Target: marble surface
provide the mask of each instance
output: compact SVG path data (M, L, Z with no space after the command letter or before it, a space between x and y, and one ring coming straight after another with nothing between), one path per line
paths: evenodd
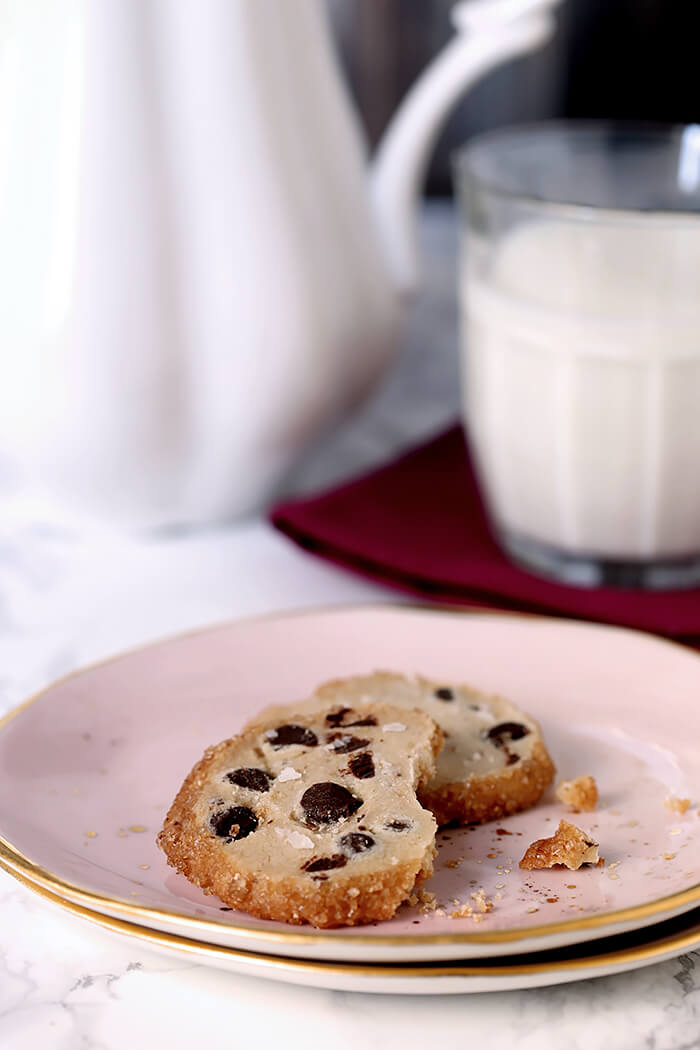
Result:
M700 1047L700 954L695 953L632 973L549 989L470 996L411 998L327 992L229 975L187 961L159 956L136 942L124 942L66 915L0 872L0 1049L5 1050L139 1050L165 1044L172 1050L208 1045L301 1048L380 1045L404 1050L437 1043L477 1046L487 1043L492 1050L584 1050L689 1050ZM140 642L228 617L277 609L358 601L401 600L381 588L323 564L293 547L261 521L250 520L225 529L154 540L62 532L44 521L0 521L0 715L36 688L68 670ZM351 474L445 424L457 411L453 217L448 208L432 209L423 231L427 250L425 296L412 307L405 352L385 384L358 416L306 459L286 484L289 491L303 491Z

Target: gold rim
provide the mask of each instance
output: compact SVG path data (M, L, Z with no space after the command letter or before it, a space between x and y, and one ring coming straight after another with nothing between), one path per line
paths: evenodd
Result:
M643 904L559 922L487 932L440 934L375 935L349 934L334 930L330 936L316 930L272 931L188 916L87 890L63 879L28 858L9 841L0 835L0 865L11 874L74 906L103 914L104 907L116 910L132 919L141 927L148 927L150 922L166 921L180 927L206 932L226 930L231 935L267 943L317 945L335 943L353 945L375 945L385 947L508 943L582 931L594 931L609 925L639 921L673 912L683 912L700 902L700 882L687 889ZM693 651L672 640L633 629L517 611L506 611L447 605L436 607L421 603L341 604L269 613L226 621L187 631L123 651L114 656L92 663L59 678L18 705L0 719L0 732L26 709L63 684L140 652L243 624L282 618L296 618L377 610L444 615L456 614L508 619L519 618L572 625L577 627L638 635L681 652L692 659L700 659ZM110 921L121 921L109 915Z
M700 923L684 933L667 935L654 942L631 948L605 952L583 958L568 958L511 965L486 961L470 965L459 963L437 963L428 965L341 963L273 956L201 942L179 935L156 930L96 912L69 901L42 887L7 867L0 860L0 866L28 889L73 915L91 922L101 928L135 938L145 943L200 956L206 959L237 959L262 971L269 970L314 974L328 974L384 978L487 977L523 976L566 971L580 971L582 979L586 972L604 965L617 967L639 962L652 963L660 957L692 950L700 944Z

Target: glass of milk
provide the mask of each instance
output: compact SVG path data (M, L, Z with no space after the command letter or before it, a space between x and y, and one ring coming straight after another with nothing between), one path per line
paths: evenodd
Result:
M474 140L457 158L456 175L464 220L461 286L465 425L484 497L498 538L511 557L523 566L569 583L650 588L700 584L700 125L677 129L638 129L598 124L551 123L493 132Z

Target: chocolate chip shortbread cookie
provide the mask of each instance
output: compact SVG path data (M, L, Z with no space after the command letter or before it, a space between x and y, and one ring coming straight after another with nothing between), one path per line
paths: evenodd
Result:
M382 704L347 706L340 712L286 710L284 720L274 716L209 749L189 774L170 809L157 840L171 865L206 892L215 894L229 906L263 918L322 927L357 924L390 918L416 885L432 874L436 825L432 814L417 801L416 789L432 777L443 736L431 718L421 713Z
M421 677L379 672L375 674L328 682L317 689L314 699L305 708L337 709L362 703L387 703L426 712L443 729L445 744L438 758L435 776L419 790L420 801L433 812L440 825L451 823L481 823L523 810L535 804L553 779L555 768L545 747L539 727L533 719L502 698L486 695L469 686L433 681ZM278 717L285 709L277 708Z

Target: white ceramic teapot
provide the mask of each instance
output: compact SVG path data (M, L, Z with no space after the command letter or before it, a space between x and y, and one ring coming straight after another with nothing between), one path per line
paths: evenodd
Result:
M0 389L0 496L29 490L58 507L142 529L214 521L258 507L306 444L356 402L378 377L396 349L401 298L416 281L415 202L430 148L449 109L470 83L497 64L538 45L551 34L553 0L473 0L454 9L456 36L417 83L399 110L368 171L357 125L344 94L320 0L63 0L20 0L4 5L0 29L0 258L2 361Z

